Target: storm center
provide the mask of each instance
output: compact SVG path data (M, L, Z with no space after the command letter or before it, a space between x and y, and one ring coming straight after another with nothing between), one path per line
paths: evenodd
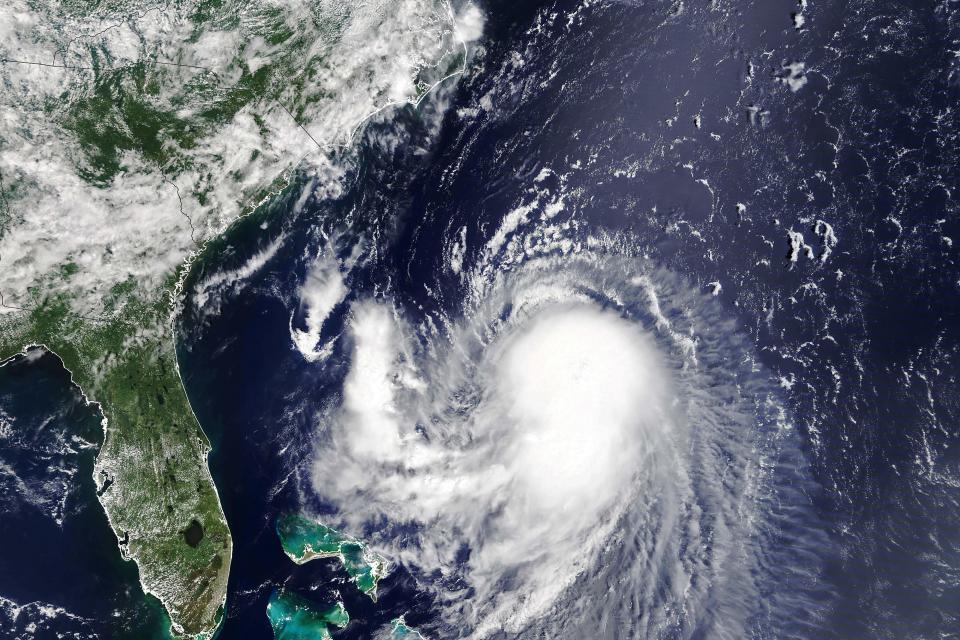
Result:
M638 453L645 447L649 429L658 426L663 386L655 353L636 326L613 313L582 306L547 311L532 320L531 324L507 343L498 364L499 393L509 426L514 432L514 444L506 453L517 482L516 489L526 508L534 510L576 510L586 515L603 506L629 478Z

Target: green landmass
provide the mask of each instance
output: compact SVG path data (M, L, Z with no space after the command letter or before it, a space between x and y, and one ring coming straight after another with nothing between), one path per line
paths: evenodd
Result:
M42 345L59 356L89 400L100 405L106 434L95 468L99 497L126 558L136 561L144 590L162 601L177 637L212 638L222 616L233 544L206 461L211 446L197 423L182 386L177 367L172 322L177 286L186 264L161 287L149 292L132 277L113 286L94 318L78 314L72 302L89 294L67 286L81 268L67 256L57 271L43 276L17 304L20 311L0 314L0 359L16 354L31 344ZM207 31L246 29L272 45L283 45L260 67L251 71L244 57L245 38L224 71L232 77L228 83L211 70L180 65L178 60L161 59L159 50L146 50L136 62L121 64L93 39L79 39L57 54L64 65L80 52L88 68L58 95L47 97L42 108L76 146L73 161L79 176L95 189L108 189L126 168L124 161L134 155L168 180L190 170L201 175L190 195L206 207L223 159L203 153L204 140L228 125L242 108L264 106L286 94L294 114L329 96L310 91L312 78L325 62L325 54L305 56L320 35L334 42L346 17L331 21L317 12L296 34L289 29L290 18L282 9L244 0L200 0L188 13L188 36L181 46L187 49ZM142 3L129 0L66 0L60 5L67 15L121 17L143 11ZM22 175L0 175L0 237L18 220L12 201L27 207ZM281 178L236 196L246 210L284 185ZM253 113L265 141L273 134L257 113Z
M332 638L331 627L344 628L349 622L349 616L342 603L338 602L330 607L323 607L303 597L282 589L274 589L267 607L267 614L273 630L275 640L328 640Z
M144 591L159 599L170 621L170 631L175 638L212 639L223 617L232 552L232 540L207 463L210 444L194 416L180 378L175 351L174 322L182 284L197 276L191 270L225 250L233 233L256 231L273 210L272 204L286 202L299 189L293 173L255 194L247 214L237 219L226 233L216 237L154 292L146 296L133 276L113 286L101 303L101 314L95 317L81 316L71 306L71 295L56 293L58 284L68 282L79 272L76 263L69 260L29 289L29 296L21 311L0 314L0 362L23 351L30 345L42 346L58 356L89 402L96 403L103 417L104 441L94 467L99 499L118 538L123 556L136 562Z
M325 108L338 108L334 89L320 81L350 19L350 7L320 2L284 6L250 0L201 0L188 4L131 0L63 0L50 6L29 4L41 25L76 19L106 25L105 30L60 38L52 26L52 64L74 70L62 87L22 106L37 110L67 144L67 161L91 190L108 192L128 170L143 171L175 187L191 229L191 247L208 255L222 246L222 237L209 237L219 229L219 215L248 212L284 188L288 176L266 170L264 181L252 181L208 143L229 131L239 113L250 115L267 150L276 140L267 122L278 106L300 124ZM106 434L95 466L99 497L125 557L136 561L144 590L160 599L170 618L172 632L179 637L211 638L223 614L232 550L231 538L207 464L210 444L194 418L178 373L172 320L192 257L160 286L134 279L90 285L84 256L65 255L55 270L38 275L26 295L18 289L14 308L9 295L0 316L0 360L15 354L32 344L42 345L59 356L89 400L99 405ZM360 590L375 599L378 580L386 574L386 562L355 539L340 535L333 550L308 556L309 544L301 548L299 563L315 557L338 557ZM123 60L97 36L154 10L165 14L178 26L173 39L159 44L142 35L135 60ZM37 189L47 188L25 168L15 167L0 174L0 238L17 226ZM239 34L216 70L190 64L195 46L209 33ZM423 95L435 77L464 62L459 49L436 68L423 69L416 78L417 96ZM251 64L249 44L263 53ZM256 148L246 164L263 158ZM105 247L105 262L110 262L111 248Z
M263 140L272 135L258 111L278 104L301 123L308 108L331 98L320 86L318 74L329 69L327 50L339 40L349 13L310 11L298 17L299 25L295 32L290 26L292 17L286 9L243 0L217 0L197 3L187 15L191 31L181 45L189 49L206 31L242 31L245 37L220 75L211 69L160 59L155 52L127 65L113 67L111 57L94 46L73 45L89 59L91 78L75 89L48 101L46 111L77 141L81 152L75 160L78 175L94 187L108 187L116 176L127 169L123 163L124 154L133 153L171 180L187 170L206 171L202 153L203 140L230 124L240 110L251 106ZM272 48L269 58L252 70L246 59L243 46L252 38L260 38ZM87 2L75 0L66 7L75 11L122 11L122 3ZM193 194L201 205L206 205L203 184ZM326 46L317 49L318 40ZM217 164L223 158L211 158Z
M222 616L233 544L206 461L210 446L193 415L179 377L170 322L171 298L166 287L147 300L133 293L133 282L117 284L104 306L112 312L106 321L77 316L63 296L44 297L39 287L31 291L33 298L27 312L0 316L0 359L16 354L32 343L41 345L59 356L90 402L99 403L106 435L94 468L99 498L117 535L123 555L136 561L144 590L160 599L168 613L175 636L211 638ZM72 270L67 263L60 272L67 278Z
M388 563L384 558L371 551L360 541L337 531L301 514L285 513L277 517L276 528L284 551L296 564L303 564L317 558L335 558L339 560L347 573L359 589L373 600L377 600L377 587L380 580L388 574Z

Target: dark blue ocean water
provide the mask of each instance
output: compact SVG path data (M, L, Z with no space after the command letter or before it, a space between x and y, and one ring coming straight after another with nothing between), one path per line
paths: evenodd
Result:
M163 638L168 624L158 600L146 600L138 582L135 565L123 561L105 514L96 498L93 470L94 458L103 438L98 410L86 402L57 357L37 348L0 365L0 542L4 551L0 555L0 638L78 638Z
M210 464L236 544L223 638L271 638L264 610L272 588L280 584L319 601L339 596L356 622L340 635L360 639L402 613L412 625L429 624L436 610L401 568L383 582L377 604L358 593L331 560L296 567L282 554L272 524L285 509L325 508L307 491L318 405L336 401L349 363L338 351L321 368L305 362L289 341L290 316L299 324L296 295L310 260L330 231L376 244L375 259L350 275L351 299L388 289L411 311L438 305L455 314L462 296L457 278L442 266L441 240L465 225L469 263L544 166L571 173L566 185L579 219L591 230L629 231L639 252L709 293L720 283L717 298L750 339L762 364L781 382L817 488L808 495L826 535L818 562L822 617L762 631L764 637L911 638L950 637L960 622L960 477L957 386L960 270L952 240L960 241L955 192L960 183L957 154L960 32L957 3L840 2L803 8L791 0L759 2L603 2L577 11L577 3L488 3L484 46L452 99L441 130L430 142L416 114L401 110L390 123L374 125L344 198L293 211L298 191L238 225L210 251L190 279L194 284L215 270L235 268L282 234L283 246L268 264L223 298L215 315L189 305L180 328L180 362L187 393L214 447ZM49 407L80 406L52 359L0 369L0 395L6 403L34 388L62 401L20 400L25 423L97 430L94 411L76 407L77 420ZM21 511L4 517L2 548L69 548L88 539L108 557L115 546L106 526L61 530ZM47 586L52 579L24 580L26 563L0 571L0 595L73 606L94 618L102 611ZM123 593L132 577L117 561L73 553L52 564L67 576L108 575L83 593ZM399 135L403 142L387 152L372 142L374 133ZM348 308L339 306L324 333L338 333ZM83 512L96 519L88 483ZM81 469L73 478L82 489L90 473ZM770 585L771 593L789 593L793 585ZM131 596L128 611L147 611ZM804 236L800 246L791 245L791 232Z

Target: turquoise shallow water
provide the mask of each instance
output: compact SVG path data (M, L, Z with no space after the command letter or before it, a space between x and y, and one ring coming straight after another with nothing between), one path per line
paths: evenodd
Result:
M278 535L285 552L296 557L301 558L309 553L320 554L340 554L341 546L350 540L332 529L320 523L299 514L291 513L285 513L278 517L276 526Z
M395 620L391 636L395 640L399 640L403 639L408 640L423 640L423 636L414 629L406 625L403 618Z
M624 233L624 249L649 258L716 303L704 317L678 305L666 319L705 328L737 325L738 343L699 342L699 362L747 363L769 368L786 421L771 443L785 454L764 456L765 476L784 491L762 504L727 499L725 489L743 480L743 466L729 456L756 430L741 422L708 433L699 422L691 452L691 507L680 514L706 543L697 549L691 535L656 534L642 511L602 562L594 562L551 620L538 621L519 637L595 636L603 628L609 637L939 637L956 628L957 603L956 442L956 252L943 237L959 238L953 202L935 184L957 179L956 122L944 120L943 105L955 102L957 83L944 49L947 15L891 2L812 5L803 32L794 28L795 0L764 3L689 3L678 13L674 3L556 3L533 20L495 2L490 7L483 65L464 84L433 152L416 157L425 174L410 188L388 161L369 165L342 205L317 205L283 228L288 235L276 257L214 316L203 316L184 375L203 425L226 425L211 462L237 542L228 637L270 637L264 610L274 584L306 594L322 587L339 590L354 621L340 635L365 640L402 614L430 638L458 637L459 612L482 607L461 582L433 581L429 561L404 584L400 567L381 583L377 604L351 587L335 559L293 565L273 534L277 512L336 513L338 506L284 484L299 464L308 479L316 450L318 409L339 400L349 347L340 345L322 367L307 364L290 345L290 328L305 328L298 292L312 261L349 220L370 245L371 260L349 276L350 298L331 315L324 339L340 334L353 301L376 295L392 298L418 324L426 314L456 316L464 299L463 269L482 263L495 233L518 207L562 195L565 210L541 225L533 214L516 232L533 241L570 222L574 244L605 233ZM771 516L770 539L757 542L735 533L721 517L731 508L752 518ZM374 521L370 525L414 556L419 532L405 523ZM236 270L266 244L250 240L221 262ZM725 388L712 384L705 393L727 404ZM364 495L343 502L345 512L368 504ZM792 75L801 59L807 65L806 86ZM416 598L414 579L439 595ZM822 229L821 218L834 227L840 244ZM799 233L807 249L792 246ZM471 548L456 557L469 563Z
M345 627L349 622L349 616L341 602L326 606L320 605L291 592L277 588L272 594L267 607L267 614L274 632L275 640L314 640L331 638L332 629Z
M319 557L337 558L360 591L368 595L375 601L377 597L377 584L386 573L386 564L385 560L367 549L362 542L340 533L321 523L299 514L285 513L278 517L276 527L279 538L285 552L299 563Z

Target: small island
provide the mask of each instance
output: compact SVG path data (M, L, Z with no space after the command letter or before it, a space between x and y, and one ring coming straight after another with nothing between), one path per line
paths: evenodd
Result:
M425 638L416 630L406 625L403 615L402 616L392 621L391 640L425 640Z

